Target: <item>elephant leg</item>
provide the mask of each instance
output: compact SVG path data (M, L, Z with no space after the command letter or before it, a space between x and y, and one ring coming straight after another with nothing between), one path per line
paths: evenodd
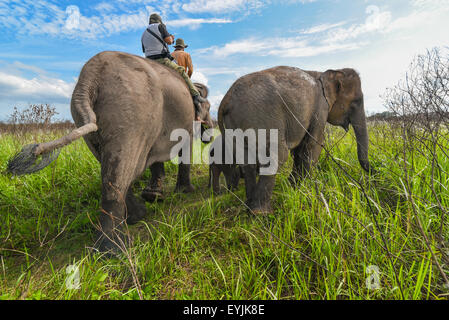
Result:
M178 171L177 182L175 189L175 192L191 193L195 190L194 186L191 184L190 175L190 171L191 165L189 164L184 164L180 163L178 167Z
M268 175L264 175L260 174L259 179L253 193L251 206L250 207L251 211L256 214L264 214L272 212L271 200L272 194L275 184L276 178L276 174L280 167L284 164L287 159L288 155L288 149L286 143L280 143L277 156L277 164L276 173ZM274 158L271 160L275 161Z
M245 183L246 193L246 205L251 209L254 207L253 202L253 198L254 196L257 183L257 166L255 165L242 165L241 167L242 169Z
M178 166L178 172L177 181L175 189L175 192L190 193L194 191L195 189L190 180L191 159L190 157L190 162L187 164L180 162ZM190 150L193 150L193 139L191 139L190 146ZM179 153L179 159L183 158L182 157L182 149Z
M268 176L260 176L254 193L252 205L250 208L253 213L257 214L261 214L268 213L272 212L271 202L271 198L272 194L275 184L276 179L276 175L272 175Z
M148 202L162 201L164 199L163 194L163 181L165 177L165 170L163 162L156 162L150 166L151 178L149 183L143 191L141 195Z
M238 186L240 178L240 168L235 165L225 165L224 171L227 187L230 190L234 190L238 188Z
M302 142L298 147L292 150L293 166L292 171L289 177L289 181L292 186L296 186L307 171L309 170L305 168L306 160L305 162L302 156L304 152L302 148Z
M219 178L220 180L220 175L222 171L220 167L222 165L212 164L209 167L209 188L212 187L214 195L215 194L219 194L220 192L220 185Z
M112 150L110 151L106 150L102 155L101 167L102 187L101 212L99 217L100 227L98 231L98 238L95 244L99 251L103 252L110 251L117 251L124 248L127 244L127 238L122 230L128 216L139 215L143 214L140 208L136 213L130 211L136 209L135 203L131 203L133 195L130 187L135 178L143 172L146 158L143 152L139 152L142 147L134 143L135 148L125 148L118 151ZM130 205L129 209L126 204ZM130 142L129 145L134 145Z
M128 215L127 220L126 220L128 225L136 224L138 222L144 218L147 214L148 213L145 204L137 199L134 194L132 190L132 187L130 186L127 193L126 198L126 207Z
M320 154L322 150L322 145L324 141L324 124L322 125L317 125L312 127L309 132L300 144L299 146L292 150L292 154L294 162L293 167L291 174L289 178L290 183L294 186L300 181L302 177L306 176L310 171L311 167L316 164L319 158Z

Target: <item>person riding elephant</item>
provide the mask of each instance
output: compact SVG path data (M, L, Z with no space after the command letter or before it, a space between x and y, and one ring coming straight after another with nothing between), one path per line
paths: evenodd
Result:
M144 52L146 58L153 60L177 71L183 78L189 88L195 107L197 117L196 120L201 120L198 116L198 112L201 108L200 104L206 102L206 101L200 94L186 73L184 68L173 61L174 59L171 55L168 46L174 43L174 36L169 33L159 14L154 13L150 15L149 25L143 33L141 39L143 54Z
M192 60L190 54L184 50L188 47L182 38L177 38L174 46L175 50L172 54L173 58L175 59L177 64L185 68L187 74L191 79L193 72L193 65Z
M221 102L218 113L218 124L222 133L226 130L253 130L265 133L269 130L276 132L275 141L258 139L257 143L245 143L243 147L245 154L253 147L257 149L257 160L255 164L246 162L242 164L246 188L247 204L252 211L262 213L271 211L271 197L275 182L276 171L262 174L264 166L260 165L260 155L270 154L272 145L276 145L277 151L271 158L278 169L286 161L290 150L293 157L293 169L289 180L294 184L302 178L317 161L322 150L326 123L342 127L348 132L350 123L353 126L357 141L358 160L364 170L371 171L368 156L368 135L364 107L364 101L359 74L354 69L329 70L325 72L307 71L292 67L281 66L242 76L232 85ZM256 182L258 167L260 175ZM262 139L267 136L262 134Z

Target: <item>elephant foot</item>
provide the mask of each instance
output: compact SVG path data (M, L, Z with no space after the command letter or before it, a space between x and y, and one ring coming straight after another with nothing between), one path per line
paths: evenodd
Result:
M146 208L144 204L138 203L133 203L131 207L127 202L128 216L128 217L126 221L128 225L132 225L137 223L142 220L146 217L148 213Z
M162 201L165 199L163 194L162 191L163 190L157 190L146 188L145 188L141 195L144 200L151 203L158 201Z
M107 258L111 258L116 256L122 253L129 246L129 242L126 236L119 230L112 232L97 232L97 240L94 244L94 248L99 252L103 254Z
M191 193L195 191L195 187L191 184L187 185L177 185L175 189L175 192L178 193Z
M273 211L271 204L267 203L268 204L263 204L257 203L253 201L249 201L247 204L249 211L255 215L260 216L265 216L271 214Z
M254 215L259 216L266 216L272 214L273 212L272 208L267 208L263 207L265 208L256 208L251 211Z

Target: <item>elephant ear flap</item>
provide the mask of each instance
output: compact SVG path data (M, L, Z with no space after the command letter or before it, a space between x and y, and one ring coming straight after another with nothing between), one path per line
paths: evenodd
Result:
M194 85L196 88L200 93L201 97L206 98L208 97L209 91L208 87L206 85L199 83L195 82Z
M342 80L344 76L343 72L332 70L328 70L322 74L321 78L323 85L326 98L332 108L335 102L336 102L337 98L340 93L342 89Z

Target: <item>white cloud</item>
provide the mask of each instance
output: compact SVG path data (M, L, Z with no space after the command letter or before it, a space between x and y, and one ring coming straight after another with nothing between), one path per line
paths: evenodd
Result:
M31 101L39 103L46 102L50 103L57 102L66 102L70 100L75 84L76 80L69 82L50 76L48 72L37 67L24 64L20 62L15 62L8 65L2 65L2 71L0 71L0 101L8 101L12 100L29 102Z
M207 86L208 86L208 80L206 76L201 72L197 70L195 70L192 75L191 80L194 82L198 82Z
M167 21L167 24L171 27L182 27L187 26L195 28L203 24L226 24L231 23L234 21L228 19L224 19L212 18L208 19L198 18L197 19L189 18L190 19L185 19L171 20Z
M106 2L101 2L94 7L95 9L96 10L102 13L114 11L115 10L114 6L110 3Z
M313 44L313 41L299 37L292 37L290 38L253 38L233 41L224 45L223 47L215 46L203 49L197 50L197 53L201 54L212 55L216 58L225 58L231 55L238 54L249 54L261 56L294 57L307 57L316 56L322 54L340 51L347 51L356 49L362 46L364 42L334 43L319 43Z
M43 77L28 79L0 72L0 100L10 99L12 97L20 101L29 100L43 100L47 99L58 100L63 100L70 99L74 87L74 83L69 83L62 80Z
M327 38L325 41L335 43L357 38L363 35L371 33L381 32L387 29L392 19L392 14L388 11L381 11L378 6L371 5L366 8L367 17L365 23L361 24L356 24L352 25L347 28L340 28L329 31Z
M99 14L87 16L75 5L70 5L62 8L59 3L54 4L51 0L38 2L29 0L18 1L12 0L15 6L7 6L0 3L0 27L9 30L13 30L19 34L36 35L40 34L58 37L94 39L119 33L142 29L147 25L149 15L154 12L159 12L164 16L168 16L177 2L171 1L158 2L152 1L138 1L122 2L116 7L111 3L102 2L94 7ZM186 27L197 28L203 24L217 24L232 23L231 19L215 18L188 18L184 17L167 19L172 27ZM157 9L148 4L157 4Z
M211 105L210 113L214 116L216 117L217 115L218 109L221 102L224 97L224 94L220 93L218 93L218 94L207 97Z
M347 23L348 22L340 22L338 23L332 24L328 24L328 23L315 26L301 31L302 34L314 34L319 33L335 28L343 25Z
M360 41L354 41L365 34L370 33L382 32L386 30L391 20L391 13L388 11L382 11L376 6L369 6L366 8L367 18L363 24L354 24L346 28L338 28L347 22L341 22L333 24L323 24L301 31L301 36L285 38L248 38L232 41L221 46L214 46L197 51L203 53L211 54L218 58L223 58L235 54L250 54L262 56L266 56L270 55L284 57L308 57L341 51L347 51L357 49L366 44L366 40ZM322 34L321 39L316 37L316 34Z
M270 39L265 39L265 40L253 38L248 38L250 39L237 40L227 43L223 46L214 46L207 48L197 50L198 53L203 54L211 54L215 57L223 58L233 54L258 53L263 53L263 51L277 45Z
M263 6L264 2L260 0L203 0L192 0L191 2L186 4L182 5L182 9L188 12L193 13L203 13L207 12L214 13L223 13L241 10L254 10Z
M302 4L314 2L317 0L279 0L275 1L269 0L192 0L188 3L182 4L181 6L184 11L192 13L225 13L241 11L240 12L248 13L256 11L261 8L274 3L284 4L288 4L301 3Z

